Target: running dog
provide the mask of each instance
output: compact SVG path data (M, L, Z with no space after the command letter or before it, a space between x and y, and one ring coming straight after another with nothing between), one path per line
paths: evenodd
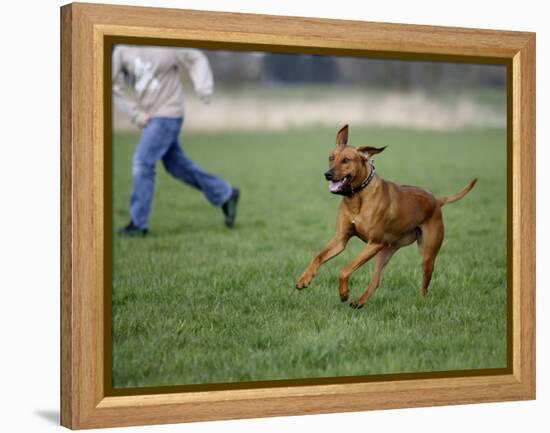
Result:
M349 305L353 308L361 308L378 287L384 268L391 258L399 248L418 242L422 259L423 280L421 290L422 296L426 297L434 268L434 263L444 237L444 227L442 219L442 208L445 204L454 202L464 197L475 185L477 178L473 179L465 188L453 195L437 198L430 193L416 186L400 185L384 180L376 172L371 158L386 149L367 146L354 147L348 145L348 124L338 131L336 138L336 146L329 157L329 170L324 173L331 193L344 196L338 209L336 232L335 236L311 262L297 281L296 288L301 289L308 287L320 265L342 252L351 237L356 236L363 240L366 244L358 256L346 265L339 274L339 295L342 302L347 301L349 296L348 280L351 274L373 257L375 257L375 266L373 275L365 292Z

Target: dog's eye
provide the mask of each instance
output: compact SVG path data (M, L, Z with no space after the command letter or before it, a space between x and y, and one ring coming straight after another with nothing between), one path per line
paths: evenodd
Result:
M349 163L350 160L347 158L343 158L342 163L345 163L343 164L348 163Z
M330 155L332 156L328 156L330 157L328 158L330 162L334 161L334 156Z

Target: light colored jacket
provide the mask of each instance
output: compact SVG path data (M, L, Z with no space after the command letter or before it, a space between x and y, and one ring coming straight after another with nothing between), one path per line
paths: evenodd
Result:
M116 45L112 55L112 71L113 93L121 102L124 110L129 114L133 122L140 125L147 115L154 117L183 117L184 111L184 96L181 75L183 69L187 70L192 81L196 92L203 99L208 99L213 92L213 77L207 57L199 50L195 49L172 48L124 45Z

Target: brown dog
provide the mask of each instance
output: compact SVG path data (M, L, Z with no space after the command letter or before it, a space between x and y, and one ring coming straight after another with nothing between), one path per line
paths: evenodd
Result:
M348 282L350 275L372 257L376 258L374 273L366 290L360 297L351 303L352 308L361 308L378 286L384 268L395 252L400 248L417 241L421 250L423 275L422 296L426 297L434 266L434 262L444 237L444 229L441 209L443 205L459 200L472 189L477 180L473 179L464 189L457 193L446 197L436 198L430 193L416 186L400 185L381 179L376 173L371 158L386 149L366 146L358 147L348 146L348 124L338 131L336 139L336 147L329 157L329 169L325 174L330 192L344 196L338 210L336 232L335 236L311 262L295 284L298 289L307 288L320 265L342 252L351 237L357 236L367 243L358 256L344 267L339 274L339 294L342 301L346 301L349 295Z

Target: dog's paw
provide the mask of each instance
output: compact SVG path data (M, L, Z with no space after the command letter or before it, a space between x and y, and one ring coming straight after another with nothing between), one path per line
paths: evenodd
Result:
M340 298L341 302L346 302L348 300L349 296L350 295L346 294L344 295L340 294Z
M358 301L360 300L355 300L350 303L350 307L354 309L359 309L363 307L364 305L365 304Z
M296 289L300 290L308 287L312 279L311 277L307 276L301 276L296 283Z

